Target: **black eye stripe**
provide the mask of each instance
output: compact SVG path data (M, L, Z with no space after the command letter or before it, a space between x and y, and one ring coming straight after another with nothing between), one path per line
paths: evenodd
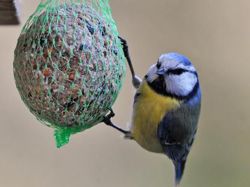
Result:
M189 72L190 71L180 68L176 68L178 69L169 69L167 72L167 74L170 74L179 75L185 72Z

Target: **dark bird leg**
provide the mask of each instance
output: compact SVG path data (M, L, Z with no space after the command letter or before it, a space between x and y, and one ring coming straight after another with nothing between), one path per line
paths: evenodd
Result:
M135 73L131 59L129 53L127 42L126 40L119 36L119 38L123 47L123 51L128 63L132 76L132 81L133 85L136 89L140 86L141 80L138 76L135 75Z
M111 127L121 132L125 135L126 138L128 138L131 133L130 131L127 131L120 128L116 126L112 123L111 118L115 116L115 114L112 109L110 109L110 113L106 116L104 118L102 122Z

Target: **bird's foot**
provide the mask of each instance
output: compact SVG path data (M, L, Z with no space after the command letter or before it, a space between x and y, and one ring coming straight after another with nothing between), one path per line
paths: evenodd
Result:
M141 83L141 79L137 76L135 74L133 66L129 53L128 45L126 40L119 36L119 38L121 42L123 49L124 55L127 60L131 73L132 77L132 83L135 88L138 89Z
M110 121L112 117L113 118L115 115L115 114L112 108L108 110L110 111L109 114L106 115L103 120L104 123Z
M129 56L128 45L126 40L119 36L117 37L120 39L123 49L124 54L127 59Z
M114 125L112 121L111 122L111 118L115 116L115 114L112 109L110 109L110 113L104 117L102 122L111 127L121 132L126 136L124 137L129 136L127 135L131 133L132 132L124 130Z

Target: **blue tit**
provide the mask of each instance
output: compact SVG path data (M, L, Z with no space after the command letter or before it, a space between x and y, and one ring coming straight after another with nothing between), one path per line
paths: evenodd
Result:
M135 141L143 148L151 152L162 153L168 156L173 162L175 169L175 186L178 187L184 172L185 164L196 134L201 105L201 93L198 76L195 68L192 64L189 59L182 55L177 53L170 53L161 55L156 64L152 65L142 81L137 75L136 77L129 54L127 41L120 37L119 38L123 47L124 54L128 62L132 77L132 84L137 90L134 99L132 123L130 131L123 130L112 123L111 119L114 115L113 109L102 121L106 124L125 134L125 137L136 140Z
M130 132L130 136L143 148L151 152L166 154L173 162L175 169L175 183L178 187L184 171L186 160L195 137L200 112L201 102L201 92L199 84L198 75L195 68L192 64L189 59L182 55L177 53L168 53L160 56L157 63L151 66L136 92L134 100L132 123Z

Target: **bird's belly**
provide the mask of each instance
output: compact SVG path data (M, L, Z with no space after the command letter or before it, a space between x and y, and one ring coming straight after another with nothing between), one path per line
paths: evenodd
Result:
M131 133L132 131L132 136L137 142L139 144L145 149L152 152L161 153L163 152L163 150L157 135L158 126L160 122L163 118L167 112L179 106L179 102L171 98L161 97L163 96L159 96L155 97L141 97L134 106L134 110L132 122L132 126Z
M132 136L137 142L139 144L145 149L149 151L154 152L160 153L163 152L162 146L161 145L157 137L157 127L156 123L154 123L152 119L154 116L151 115L149 111L143 110L145 111L139 111L134 114L134 116L135 116L133 121ZM139 117L139 116L143 116L144 117Z

